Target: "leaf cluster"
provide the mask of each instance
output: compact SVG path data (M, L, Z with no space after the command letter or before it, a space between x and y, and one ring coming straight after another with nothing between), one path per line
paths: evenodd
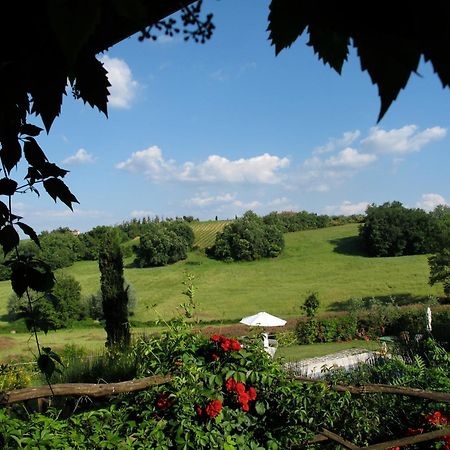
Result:
M424 8L407 8L384 1L373 4L368 15L367 5L350 3L309 2L305 1L287 2L283 0L272 0L270 6L269 22L270 40L277 54L289 47L303 34L308 34L308 44L323 62L340 74L348 56L350 44L355 48L363 71L367 71L373 84L377 86L381 104L378 120L382 119L388 109L405 87L411 75L416 73L421 58L431 63L443 86L447 88L450 84L450 66L448 62L448 49L450 45L449 27L450 7L447 3L437 2Z

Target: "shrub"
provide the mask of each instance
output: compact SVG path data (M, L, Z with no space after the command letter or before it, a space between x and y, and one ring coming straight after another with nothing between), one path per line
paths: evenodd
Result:
M225 226L222 232L216 235L215 243L213 247L207 249L207 255L214 258L226 261L250 261L266 257L275 257L279 255L284 247L284 239L281 230L275 225L267 224L253 212L249 211L240 218Z
M72 321L81 320L87 316L87 311L85 306L81 300L81 285L73 276L59 272L56 276L55 285L50 293L44 294L32 291L30 293L32 308L31 315L29 309L29 303L26 294L19 298L12 293L8 301L8 316L11 321L32 316L36 319L39 328L43 330L64 328L70 325Z
M435 218L421 209L409 209L404 207L400 202L395 201L391 203L387 202L380 206L372 205L367 208L365 222L360 228L360 236L367 253L372 256L381 256L379 257L421 254L430 252L435 246L435 237L438 232L438 226Z
M145 235L141 236L139 245L134 247L136 256L134 264L140 267L149 267L162 266L174 263L180 260L186 259L187 255L188 245L184 238L178 235L172 230L167 227L157 223L153 223L148 225L150 229ZM185 225L189 227L186 223Z

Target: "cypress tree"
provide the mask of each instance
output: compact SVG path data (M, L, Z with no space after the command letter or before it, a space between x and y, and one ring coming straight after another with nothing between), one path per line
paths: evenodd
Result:
M103 243L99 251L99 267L101 275L101 282L102 304L105 323L105 328L107 335L106 345L108 348L129 346L131 339L128 318L128 292L124 287L123 264L122 252L117 237L112 233L107 233L104 238Z

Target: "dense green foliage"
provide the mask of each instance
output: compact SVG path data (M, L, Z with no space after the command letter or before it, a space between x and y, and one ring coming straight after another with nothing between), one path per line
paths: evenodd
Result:
M87 314L86 305L82 302L81 293L81 285L72 275L58 272L55 283L51 292L45 294L36 292L30 292L32 310L30 312L30 305L26 295L19 297L15 294L11 294L8 303L8 315L11 320L33 317L38 325L38 328L44 330L64 328L70 326L73 321L84 319Z
M400 202L394 201L385 203L379 206L373 204L367 208L365 221L360 230L360 236L365 249L370 256L395 256L421 254L430 253L436 246L436 237L438 234L438 226L436 218L431 214L427 213L421 209L409 209L404 207Z
M135 226L139 226L139 230L143 233L140 237L139 245L133 247L136 257L134 262L137 267L149 267L162 266L174 263L180 260L186 259L188 251L192 248L195 239L193 230L187 221L179 220L169 220L165 221L153 220L143 220L142 222L136 221L131 223Z
M442 283L444 288L444 292L447 297L450 297L450 248L444 248L439 252L429 258L430 273L430 277L429 281L431 285L438 283Z
M214 246L206 250L208 255L220 260L229 261L251 261L266 257L274 258L280 254L284 247L284 238L281 230L275 225L267 224L252 211L248 211L240 218L225 226L222 232L217 234Z
M104 369L106 379L113 381L132 370L139 376L173 374L170 382L141 392L86 404L77 403L76 408L64 407L68 401L54 402L54 407L44 414L24 412L22 408L1 408L0 413L0 444L3 448L38 447L57 449L75 448L198 449L222 448L226 450L277 450L293 448L307 448L307 442L324 427L359 445L365 445L408 435L408 430L422 427L428 431L437 428L430 419L438 409L444 416L449 413L445 406L427 400L383 394L352 395L331 390L321 383L303 383L292 380L286 372L263 351L259 337L249 338L242 342L219 335L208 338L194 333L178 320L159 337L138 339L124 362L111 360L107 363L95 363L96 367ZM359 384L369 382L400 384L439 391L449 391L450 358L447 353L432 340L423 340L409 363L396 358L380 360L373 366L364 366L354 372L331 371L326 376L331 380ZM89 371L80 379L72 372L78 382L102 377ZM421 448L439 448L440 442L432 442Z
M121 249L117 237L114 233L107 233L104 237L102 245L99 251L99 264L102 299L102 304L103 314L107 336L106 344L109 348L129 346L131 339L128 318L128 296L125 288L125 284L123 272L123 259Z
M298 344L308 344L318 342L330 342L357 339L374 339L384 336L398 336L405 332L412 338L416 335L427 335L426 309L424 306L416 308L400 307L394 303L389 306L375 301L369 302L355 301L359 305L351 313L343 315L301 320L297 322L295 330ZM434 337L445 345L450 351L450 330L448 326L450 319L450 309L435 306L432 307L432 333Z

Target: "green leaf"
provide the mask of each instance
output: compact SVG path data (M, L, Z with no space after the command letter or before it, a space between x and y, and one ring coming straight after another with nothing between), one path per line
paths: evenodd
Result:
M53 288L55 281L54 275L49 266L45 263L41 261L16 261L11 262L11 284L14 291L19 297L23 295L28 287L39 292L48 292Z
M17 222L16 224L21 228L23 232L31 238L36 244L40 249L41 247L40 242L38 237L34 229L29 226L28 225L21 222Z
M21 297L25 292L28 287L27 269L27 265L23 262L17 261L12 264L11 271L11 284L14 291L18 297Z
M54 275L49 266L45 267L44 263L41 262L39 268L33 267L28 268L27 276L28 286L32 289L39 292L48 292L53 288L55 281Z
M319 57L321 59L340 74L341 74L343 64L347 59L348 53L349 37L344 35L341 33L337 33L332 30L325 30L313 25L309 25L308 29L309 35L309 40L308 45L313 47L314 51Z
M40 170L41 173L43 178L52 177L59 177L63 178L69 171L60 168L60 167L53 163L49 163L47 162Z
M12 250L19 245L20 239L18 234L12 225L5 225L0 231L0 244L2 245L5 256Z
M24 154L27 161L30 165L38 169L42 168L47 162L47 158L41 148L33 137L28 137L24 145Z
M43 184L47 192L54 200L56 203L57 197L73 211L72 203L79 203L75 196L73 195L63 181L57 178L51 178L44 181Z
M17 187L17 182L9 178L4 178L0 179L0 195L8 195L6 196L14 195L15 192Z
M4 203L0 201L0 225L4 225L9 219L10 213L8 208L5 203Z
M45 128L48 133L55 118L59 115L61 108L63 95L65 95L65 90L67 82L67 72L62 61L58 60L54 54L45 56L45 52L41 61L34 66L38 68L33 74L29 90L33 100L31 112L41 116Z
M0 152L0 158L7 172L10 173L13 167L15 167L21 158L22 152L20 144L18 140L17 136L10 136L2 140L2 148Z
M421 52L419 48L412 45L410 41L402 40L401 38L390 37L370 36L366 35L364 36L354 36L353 41L360 58L362 70L367 70L371 78L373 84L377 84L381 105L378 121L380 121L392 103L397 97L399 93L406 85L412 72L416 72L420 60Z
M101 8L101 2L98 0L79 0L75 2L68 0L47 0L47 10L50 24L68 67L72 67L79 55L82 49L95 30L100 18Z
M297 38L302 35L308 23L302 19L306 15L304 14L302 2L293 1L287 2L284 0L272 0L270 5L269 22L268 30L270 31L269 38L272 45L275 45L275 50L277 55L285 48L290 47Z
M256 402L255 407L256 412L260 415L264 415L266 411L266 409L263 403L261 402Z
M76 80L74 86L74 96L81 99L92 107L96 106L97 108L107 116L107 98L109 94L108 87L111 86L108 79L106 70L101 62L96 59L93 54L90 58L84 58L78 62L75 71L75 76Z
M44 373L47 378L51 378L51 377L55 371L55 363L51 357L48 354L44 353L39 356L39 357L37 361L38 367L42 373Z
M24 134L29 136L33 136L35 137L39 135L43 129L32 124L26 123L27 124L23 124L20 129L20 134Z

